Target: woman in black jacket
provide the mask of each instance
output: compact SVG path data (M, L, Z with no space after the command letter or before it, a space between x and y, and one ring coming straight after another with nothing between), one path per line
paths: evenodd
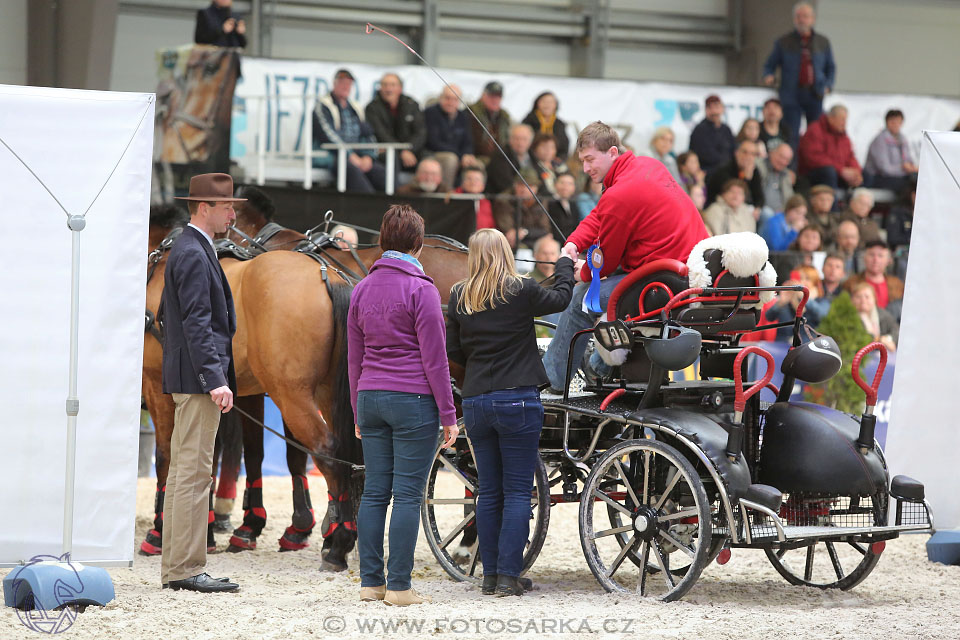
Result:
M518 277L507 238L497 229L480 229L469 240L468 277L453 287L448 306L447 354L451 360L465 366L465 379L462 391L464 424L473 446L478 472L479 488L476 517L480 553L484 568L482 594L521 595L524 589L519 580L531 514L531 495L544 413L537 387L548 382L537 348L534 317L562 311L570 301L574 282L572 260L563 256L556 262L554 289L541 288L534 280Z
M557 117L558 101L555 95L550 92L543 92L535 100L531 111L522 122L532 127L535 135L540 133L553 135L556 141L557 151L557 158L562 162L566 162L569 151L570 142L566 132L566 123Z

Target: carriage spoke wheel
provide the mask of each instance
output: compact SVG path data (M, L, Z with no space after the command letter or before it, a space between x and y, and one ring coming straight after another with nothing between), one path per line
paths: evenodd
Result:
M606 591L631 592L668 601L679 599L691 588L710 559L714 545L711 536L710 508L704 487L692 465L673 447L654 440L631 440L617 444L600 458L587 478L581 499L579 517L581 543L589 568ZM616 511L617 517L610 516L608 510Z
M469 440L464 432L461 419L461 433L453 450L438 449L429 474L421 510L421 521L431 550L445 571L456 580L479 582L483 574L475 522L477 486L477 470ZM535 485L531 497L532 514L529 534L524 553L523 574L531 567L542 549L546 536L550 513L549 486L546 469L539 459L534 477Z
M884 543L870 543L851 540L820 541L812 542L805 546L794 548L773 547L764 550L768 559L780 575L793 585L845 590L853 588L865 579L878 564Z

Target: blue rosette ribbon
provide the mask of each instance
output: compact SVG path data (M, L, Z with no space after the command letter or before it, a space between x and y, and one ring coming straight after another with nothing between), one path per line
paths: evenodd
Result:
M598 244L594 244L588 248L586 259L591 271L591 281L585 299L585 304L588 311L592 313L599 314L604 311L600 303L600 297L601 277L600 273L603 266L603 254Z

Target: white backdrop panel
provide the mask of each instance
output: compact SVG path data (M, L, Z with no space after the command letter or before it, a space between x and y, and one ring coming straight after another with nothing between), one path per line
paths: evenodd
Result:
M952 175L960 174L960 133L929 132L923 144L917 195L893 393L897 400L892 406L886 452L892 474L907 474L924 483L938 529L960 529L960 476L957 465L960 454L960 431L956 424L956 363L960 361L960 342L956 334L957 320L960 316L960 300L956 295L956 273L949 265L949 256L956 256L960 235L960 189Z
M154 105L154 95L0 86L0 137L37 175L71 214L83 214L89 206L86 229L81 232L79 346L79 399L73 556L78 561L132 563L145 292L145 259L149 207ZM0 253L0 402L0 488L0 563L16 562L40 554L59 554L62 542L66 432L65 402L68 390L71 260L71 236L65 214L41 184L7 148L0 145L0 183L5 199L4 246Z

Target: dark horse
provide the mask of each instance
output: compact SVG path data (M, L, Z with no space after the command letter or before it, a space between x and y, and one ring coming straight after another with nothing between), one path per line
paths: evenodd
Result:
M346 568L346 554L352 547L356 536L350 490L351 466L334 460L360 463L360 444L354 436L346 367L346 315L349 304L350 284L309 257L297 253L280 251L267 253L247 262L228 258L220 260L234 293L238 328L233 343L239 401L269 393L283 415L285 427L294 439L319 455L313 459L325 477L331 498L328 510L334 517L324 542L323 567L340 570ZM161 393L162 346L150 336L144 344L144 393L157 430L158 460L168 459L173 422L172 412L164 413L170 399ZM147 310L155 313L161 295L166 254L162 255L152 270L147 287ZM294 502L303 506L312 529L313 517L304 475L301 483L294 477ZM248 487L245 502L262 504L262 492L258 476ZM247 513L255 516L257 508L252 506ZM293 528L300 514L295 511Z

